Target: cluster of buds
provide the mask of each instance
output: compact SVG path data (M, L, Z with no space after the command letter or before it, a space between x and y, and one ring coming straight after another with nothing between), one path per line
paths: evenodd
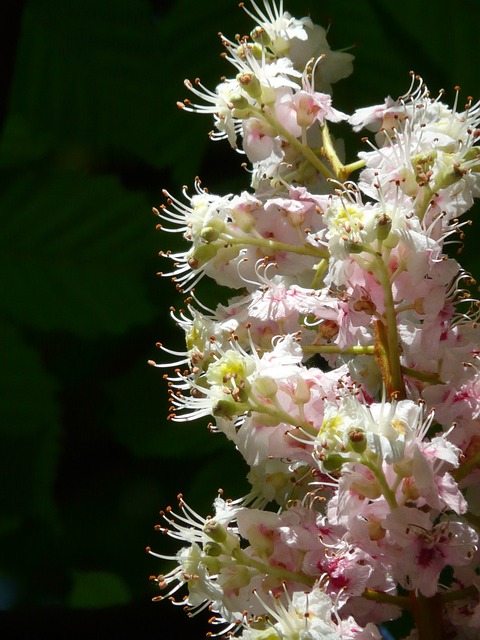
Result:
M435 638L477 638L480 631L480 555L478 550L480 457L479 303L467 291L475 282L446 251L447 244L463 243L463 215L480 193L480 103L458 107L459 88L452 108L443 103L443 93L433 99L421 78L412 73L409 90L402 96L348 115L332 107L331 84L352 73L352 54L330 50L324 29L307 18L296 19L269 0L259 6L252 0L245 10L255 23L251 35L230 41L222 36L226 59L236 72L211 91L198 81L185 83L196 99L178 103L184 110L214 115L214 140L224 138L251 163L251 189L240 194L213 195L196 180L194 193L179 200L165 191L166 204L155 210L165 231L178 231L189 244L184 252L164 254L175 263L170 274L179 290L188 294L185 309L171 314L186 335L186 347L166 376L171 392L171 420L184 422L211 415L210 429L229 438L249 466L250 493L234 501L216 497L213 515L203 519L180 497L179 511L165 510L160 530L183 543L171 571L154 578L167 597L181 590L183 604L193 613L208 607L221 631L248 640L372 640L381 638L383 625L409 610L413 622L409 640ZM351 164L340 159L342 144L331 135L328 124L341 121L372 132L366 147ZM194 289L204 276L233 291L228 303L209 309L195 297Z

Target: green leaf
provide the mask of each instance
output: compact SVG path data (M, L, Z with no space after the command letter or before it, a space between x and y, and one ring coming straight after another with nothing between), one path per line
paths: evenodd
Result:
M0 140L0 169L23 169L24 165L34 163L41 161L52 152L53 141L49 135L36 132L32 132L28 122L22 114L11 113L7 118Z
M69 606L73 608L99 608L125 604L129 603L131 598L129 590L123 579L119 576L113 573L105 571L75 571L73 574L73 586L69 598Z
M182 82L185 77L200 75L212 89L229 66L215 54L223 51L217 35L220 29L231 29L232 38L244 16L241 10L224 12L224 0L206 3L176 2L170 11L156 18L148 0L132 0L128 2L85 0L59 4L57 0L30 0L25 8L10 106L11 118L22 117L29 130L53 138L59 148L79 147L87 154L118 149L157 167L173 167L181 184L193 179L205 147L209 142L207 133L212 127L212 117L196 118L177 109L176 103L188 94ZM7 122L10 130L19 124ZM208 29L198 28L198 25L209 25ZM25 155L30 153L24 145Z
M70 173L30 171L18 176L5 187L0 197L0 205L3 215L0 225L0 308L4 316L23 325L43 330L67 330L83 336L96 336L105 333L119 333L134 325L150 321L156 314L146 292L146 283L142 282L143 266L153 254L153 225L149 225L149 207L145 196L125 191L114 177L89 177L80 173Z
M236 499L248 494L251 488L246 478L248 471L248 466L239 452L232 446L229 451L222 452L222 455L214 456L205 459L198 467L192 478L188 487L182 486L187 502L203 515L211 514L213 501L220 487L223 491L223 496L227 499Z
M209 454L213 455L233 447L222 434L213 434L207 429L205 420L199 420L182 423L167 421L167 386L162 377L162 371L149 367L146 360L139 362L126 374L107 385L111 406L109 425L115 435L115 439L140 458L170 458L174 459L201 458Z
M3 489L0 499L0 532L5 533L20 525L24 518L39 518L55 524L57 515L52 493L58 455L60 431L58 409L56 405L56 384L45 370L37 353L24 342L21 334L13 325L0 321L0 351L2 355L2 366L0 370L0 387L2 391L2 416L0 422L0 476Z

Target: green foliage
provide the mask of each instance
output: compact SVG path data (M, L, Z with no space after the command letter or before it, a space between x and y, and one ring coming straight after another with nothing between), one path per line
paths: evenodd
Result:
M92 176L79 171L64 171L57 169L30 167L11 179L0 196L0 208L8 214L2 222L0 273L0 307L5 317L26 327L45 331L56 330L69 331L77 335L93 337L104 334L121 334L133 325L151 322L156 310L147 295L146 287L141 278L145 248L153 252L153 243L148 242L148 228L141 213L148 210L148 199L142 194L125 191L114 176Z
M178 112L174 103L188 95L181 80L199 75L211 88L227 70L216 35L219 30L232 37L250 24L233 0L159 2L103 0L27 0L23 13L8 111L0 139L0 320L2 417L0 422L2 491L0 502L0 546L11 551L0 560L1 579L14 586L17 606L56 603L74 607L101 607L151 596L147 575L161 571L156 561L143 555L145 545L159 548L164 542L152 532L157 512L181 490L199 510L207 510L220 484L234 498L245 492L244 466L226 442L209 434L202 424L177 425L166 422L166 388L160 372L147 366L147 359L161 357L155 350L156 339L178 348L168 307L183 303L168 281L156 281L155 272L165 268L155 253L169 247L171 236L159 237L149 209L160 202L162 186L173 192L199 174L212 190L229 191L229 168L240 174L240 159L223 144L208 143L211 120ZM408 89L410 68L423 75L434 91L460 84L477 99L479 60L475 29L480 13L477 0L465 1L460 12L451 8L448 20L438 11L428 13L428 23L417 18L417 2L406 0L400 7L385 0L352 3L348 0L327 0L313 8L313 19L324 24L333 16L330 40L336 48L358 43L356 73L334 89L338 108L346 112ZM303 0L285 0L290 13L301 16L310 6Z
M101 571L92 571L88 572L74 572L73 587L68 600L68 605L73 608L97 608L129 603L130 599L129 591L124 581L118 576L112 573Z

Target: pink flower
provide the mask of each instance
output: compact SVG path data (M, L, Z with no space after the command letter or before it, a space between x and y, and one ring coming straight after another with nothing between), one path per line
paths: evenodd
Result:
M447 566L463 566L468 564L473 556L478 539L478 535L468 524L458 521L447 520L437 525L432 525L429 515L415 509L401 507L385 517L385 526L394 544L390 558L395 566L395 573L403 587L409 590L418 589L425 597L433 597L437 592L440 573Z

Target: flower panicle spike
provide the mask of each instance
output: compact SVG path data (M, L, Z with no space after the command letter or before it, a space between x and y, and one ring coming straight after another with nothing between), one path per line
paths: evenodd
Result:
M352 54L330 49L327 30L307 18L293 18L282 1L254 0L239 4L253 23L249 36L221 37L224 61L233 70L212 90L198 79L184 83L192 98L179 103L182 110L213 117L213 140L224 139L246 159L242 167L250 184L241 193L213 194L198 179L179 198L164 190L165 203L154 209L160 233L179 235L184 248L160 253L174 265L166 274L186 297L182 309L171 308L171 318L185 336L185 348L156 345L169 362L150 362L166 372L172 422L191 422L208 417L210 431L229 440L247 465L248 495L231 501L218 494L211 517L202 517L180 496L178 509L165 508L156 530L181 545L177 552L151 553L161 564L174 563L152 578L164 597L184 606L190 616L206 609L213 614L211 637L236 635L240 640L380 640L405 609L413 620L409 638L474 637L480 633L478 484L480 480L480 303L474 291L475 282L452 253L468 241L469 213L480 194L480 104L455 87L453 105L448 106L443 89L434 97L422 77L411 71L406 93L346 115L332 97L332 84L352 73ZM341 141L332 133L340 122L361 137L357 155L344 162ZM223 288L216 304L202 302L200 290L209 282Z

